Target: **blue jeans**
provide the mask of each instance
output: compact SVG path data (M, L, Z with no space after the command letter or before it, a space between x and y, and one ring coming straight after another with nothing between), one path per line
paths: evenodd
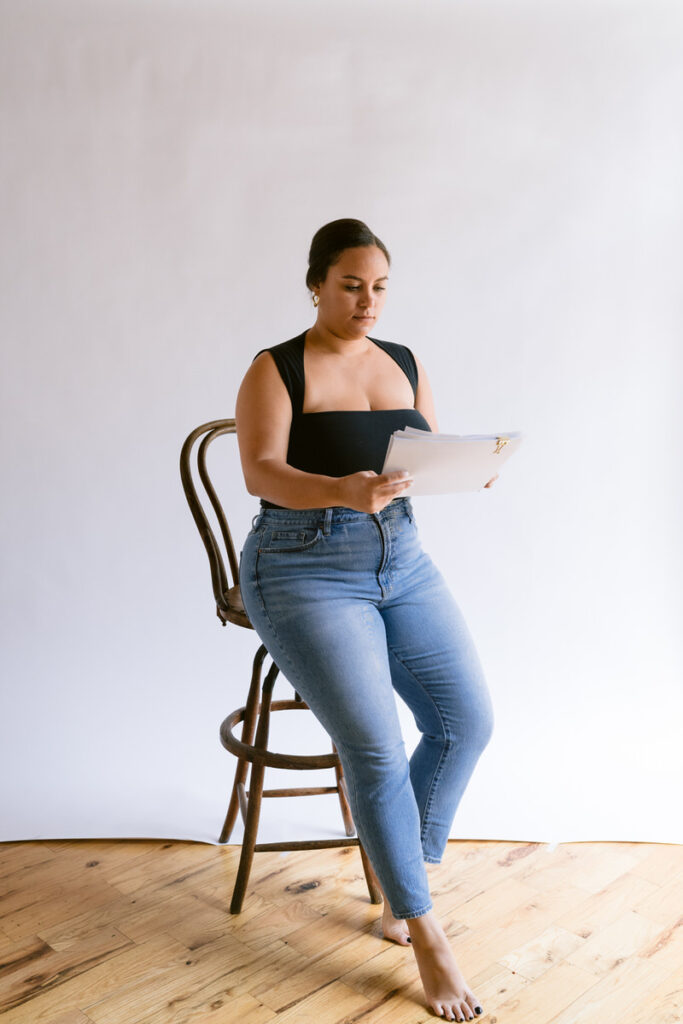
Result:
M437 569L421 547L409 498L398 498L374 515L341 507L302 510L264 509L255 519L241 554L240 583L245 610L268 652L334 741L345 773L355 826L396 919L419 917L433 909L424 862L440 863L458 804L479 757L492 733L492 707L478 656L463 617ZM394 690L413 713L421 738L408 761L399 721Z

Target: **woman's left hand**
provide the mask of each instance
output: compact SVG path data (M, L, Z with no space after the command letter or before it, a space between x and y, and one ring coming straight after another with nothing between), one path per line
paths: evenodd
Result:
M483 486L487 488L491 486L495 481L497 479L498 479L499 474L497 474Z

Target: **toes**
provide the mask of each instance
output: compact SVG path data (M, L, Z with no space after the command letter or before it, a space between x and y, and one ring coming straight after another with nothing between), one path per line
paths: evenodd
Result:
M396 931L392 929L383 929L382 934L384 938L397 944L404 946L411 945L412 941L409 935L402 931Z
M483 1009L474 996L469 996L455 1004L432 1003L431 1007L438 1016L443 1019L461 1024L476 1020L477 1017L483 1013Z
M440 1007L438 1006L434 1008L437 1015L448 1021L461 1021L464 1019L457 1009L446 1006Z
M475 1016L479 1016L483 1014L483 1009L474 995L470 993L466 998L466 1003L465 1010L468 1014L469 1021L475 1018L469 1014L474 1014Z
M443 1019L454 1022L460 1022L462 1023L475 1020L476 1010L467 1003L463 1002L459 1007L458 1005L450 1006L443 1004L433 1004L432 1008L437 1015ZM476 1008L479 1004L475 999L473 1001ZM480 1006L480 1013L484 1012Z

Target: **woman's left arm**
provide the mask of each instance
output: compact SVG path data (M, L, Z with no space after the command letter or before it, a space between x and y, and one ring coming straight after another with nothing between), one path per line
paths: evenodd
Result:
M415 359L418 370L418 383L415 404L415 408L422 414L429 424L433 432L438 432L438 425L435 411L432 391L425 370L418 358L415 355ZM489 488L498 477L497 473L484 487Z

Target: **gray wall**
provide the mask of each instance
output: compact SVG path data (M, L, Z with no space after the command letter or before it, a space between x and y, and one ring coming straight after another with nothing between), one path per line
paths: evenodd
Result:
M675 2L566 2L243 3L3 0L1 42L3 338L3 713L0 727L1 839L83 836L167 836L216 839L232 775L232 760L217 742L218 723L244 700L254 634L217 625L202 548L181 494L176 461L183 437L198 422L232 414L239 382L256 350L300 333L314 319L303 281L309 238L323 222L343 215L366 219L393 254L391 291L376 335L414 347L433 381L442 431L465 433L523 430L526 440L490 492L414 501L425 545L439 561L475 636L496 706L496 731L461 806L452 835L476 838L682 841L672 816L681 702L681 368L683 12ZM262 836L338 834L342 826L332 798L269 802ZM244 535L257 504L243 490L233 443L219 460L238 537ZM273 734L280 748L320 749L316 726L287 718ZM401 705L408 749L417 741L412 718Z

